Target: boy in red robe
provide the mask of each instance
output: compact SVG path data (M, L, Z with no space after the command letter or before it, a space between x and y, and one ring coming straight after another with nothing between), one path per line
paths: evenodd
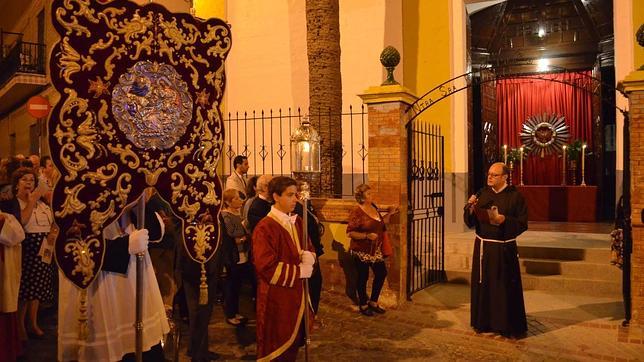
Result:
M313 314L309 299L305 298L302 279L311 277L316 257L310 242L301 242L302 230L302 220L295 214L291 215L297 201L297 182L290 177L275 177L269 184L269 192L275 202L268 215L259 222L253 232L252 245L253 261L257 276L257 361L295 361L299 347L303 344L304 330L304 317L305 309L309 314L309 319L313 321Z

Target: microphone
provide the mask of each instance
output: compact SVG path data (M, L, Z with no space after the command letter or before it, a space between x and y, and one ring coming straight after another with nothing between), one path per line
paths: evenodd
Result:
M482 188L478 190L475 195L477 199L478 200L484 189L485 188ZM469 207L473 204L469 202L468 202L464 205L463 209L464 211L469 209Z

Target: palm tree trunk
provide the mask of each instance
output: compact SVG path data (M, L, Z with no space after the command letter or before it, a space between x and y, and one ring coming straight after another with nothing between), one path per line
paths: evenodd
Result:
M313 180L312 185L312 193L327 196L338 196L342 194L342 89L340 59L339 4L339 0L306 0L307 40L307 52L309 64L309 90L311 123L317 127L322 141L321 148L321 176L319 180Z

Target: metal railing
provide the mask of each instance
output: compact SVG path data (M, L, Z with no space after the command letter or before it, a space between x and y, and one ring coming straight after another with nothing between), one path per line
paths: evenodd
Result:
M28 42L22 40L22 34L18 33L4 32L0 32L0 48L2 55L0 62L0 85L4 84L17 73L45 74L45 44Z
M232 171L234 156L241 155L248 157L250 167L248 175L259 175L266 174L291 176L291 156L290 135L292 131L300 125L303 116L308 116L312 126L319 131L322 124L328 124L327 120L338 115L324 110L311 110L303 114L300 108L295 109L290 108L285 111L281 109L276 110L228 113L227 118L223 119L225 130L225 142L222 159L224 180ZM366 123L367 113L363 106L357 111L350 106L348 112L340 113L342 128L342 193L334 196L339 198L352 196L356 186L367 181L368 137ZM323 145L326 140L322 139Z

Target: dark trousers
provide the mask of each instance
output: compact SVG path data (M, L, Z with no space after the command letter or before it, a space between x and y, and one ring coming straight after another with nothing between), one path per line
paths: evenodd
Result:
M357 289L360 305L366 305L368 301L377 302L385 280L387 275L386 267L384 261L371 263L362 261L356 256L354 258L356 265L358 276L357 285ZM373 271L374 275L374 279L372 283L372 290L370 299L367 296L366 288L367 286L367 281L369 277L369 266Z
M189 332L190 338L189 347L189 351L193 361L207 360L208 354L208 326L212 312L217 290L217 278L209 275L208 280L208 302L204 305L199 305L199 282L183 280L183 285L188 309L189 321Z
M228 275L225 283L224 298L224 309L226 318L234 318L239 311L239 297L241 285L242 285L244 280L248 280L252 285L253 269L250 261L242 264L235 264L228 266Z
M321 272L320 263L318 262L314 264L313 272L309 280L309 293L314 312L316 315L319 307L322 285L322 276Z

